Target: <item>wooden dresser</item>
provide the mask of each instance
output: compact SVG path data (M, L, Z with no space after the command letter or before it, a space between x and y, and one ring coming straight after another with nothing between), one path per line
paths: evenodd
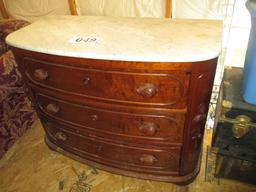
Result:
M49 147L66 155L92 166L115 173L135 177L183 184L192 181L199 171L201 145L217 60L220 51L222 23L218 21L193 20L143 19L96 17L50 17L39 21L7 37L7 42L12 48L20 70L28 88L28 92L40 118L46 133L46 142Z

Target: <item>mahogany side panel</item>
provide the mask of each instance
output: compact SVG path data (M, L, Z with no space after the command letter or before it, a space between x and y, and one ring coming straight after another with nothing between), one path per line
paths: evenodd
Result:
M182 155L181 162L181 174L185 175L191 172L195 169L197 165L200 160L200 155L202 148L202 142L209 105L212 90L215 74L217 63L217 58L212 60L203 62L199 62L194 64L191 76L190 85L188 104L188 111L185 124L184 132L184 139L183 137L184 142Z

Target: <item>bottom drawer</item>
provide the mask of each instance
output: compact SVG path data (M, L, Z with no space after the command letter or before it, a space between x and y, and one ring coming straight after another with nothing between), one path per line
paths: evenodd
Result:
M140 147L132 146L128 144L119 144L115 141L104 138L100 138L95 136L77 133L75 127L67 127L66 125L62 125L46 119L43 119L42 122L46 131L49 140L58 146L67 151L77 155L85 159L98 163L113 167L118 168L140 172L163 174L177 173L179 171L179 167L180 147L159 148L154 147L156 146Z

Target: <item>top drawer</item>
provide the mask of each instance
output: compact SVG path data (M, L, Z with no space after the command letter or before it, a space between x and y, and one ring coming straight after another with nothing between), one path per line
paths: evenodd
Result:
M25 73L30 81L43 87L57 91L68 92L72 94L86 97L92 99L102 100L127 104L132 104L150 106L155 106L179 108L185 108L187 93L189 82L189 75L185 72L174 71L172 74L156 73L141 73L103 70L88 68L83 68L46 62L41 61L28 58L25 58L24 65L25 63Z

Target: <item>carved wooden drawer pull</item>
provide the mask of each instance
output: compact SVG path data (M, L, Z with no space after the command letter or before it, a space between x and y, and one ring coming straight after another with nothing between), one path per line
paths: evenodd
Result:
M49 75L48 76L48 72L42 69L37 69L33 72L35 73L33 74L35 79L39 81L43 81L47 79Z
M139 128L140 132L147 136L154 136L157 132L159 128L159 125L158 125L154 123L146 122L142 124Z
M94 115L96 114L92 115L91 116L91 120L93 121L97 121L99 119L98 115Z
M204 123L207 117L205 114L198 114L200 115L196 115L193 119L193 124L202 123Z
M157 162L157 158L155 156L146 154L144 154L139 158L141 159L139 159L142 164L149 165L153 165Z
M46 111L49 113L53 115L54 114L58 113L60 111L60 107L58 105L50 103L50 105L49 103L46 107Z
M55 138L62 141L66 141L67 139L67 135L66 135L62 132L58 132L55 134Z
M144 84L140 86L137 89L136 87L136 91L137 93L145 98L152 98L157 92L157 87L154 85L149 83L145 83L147 84Z

